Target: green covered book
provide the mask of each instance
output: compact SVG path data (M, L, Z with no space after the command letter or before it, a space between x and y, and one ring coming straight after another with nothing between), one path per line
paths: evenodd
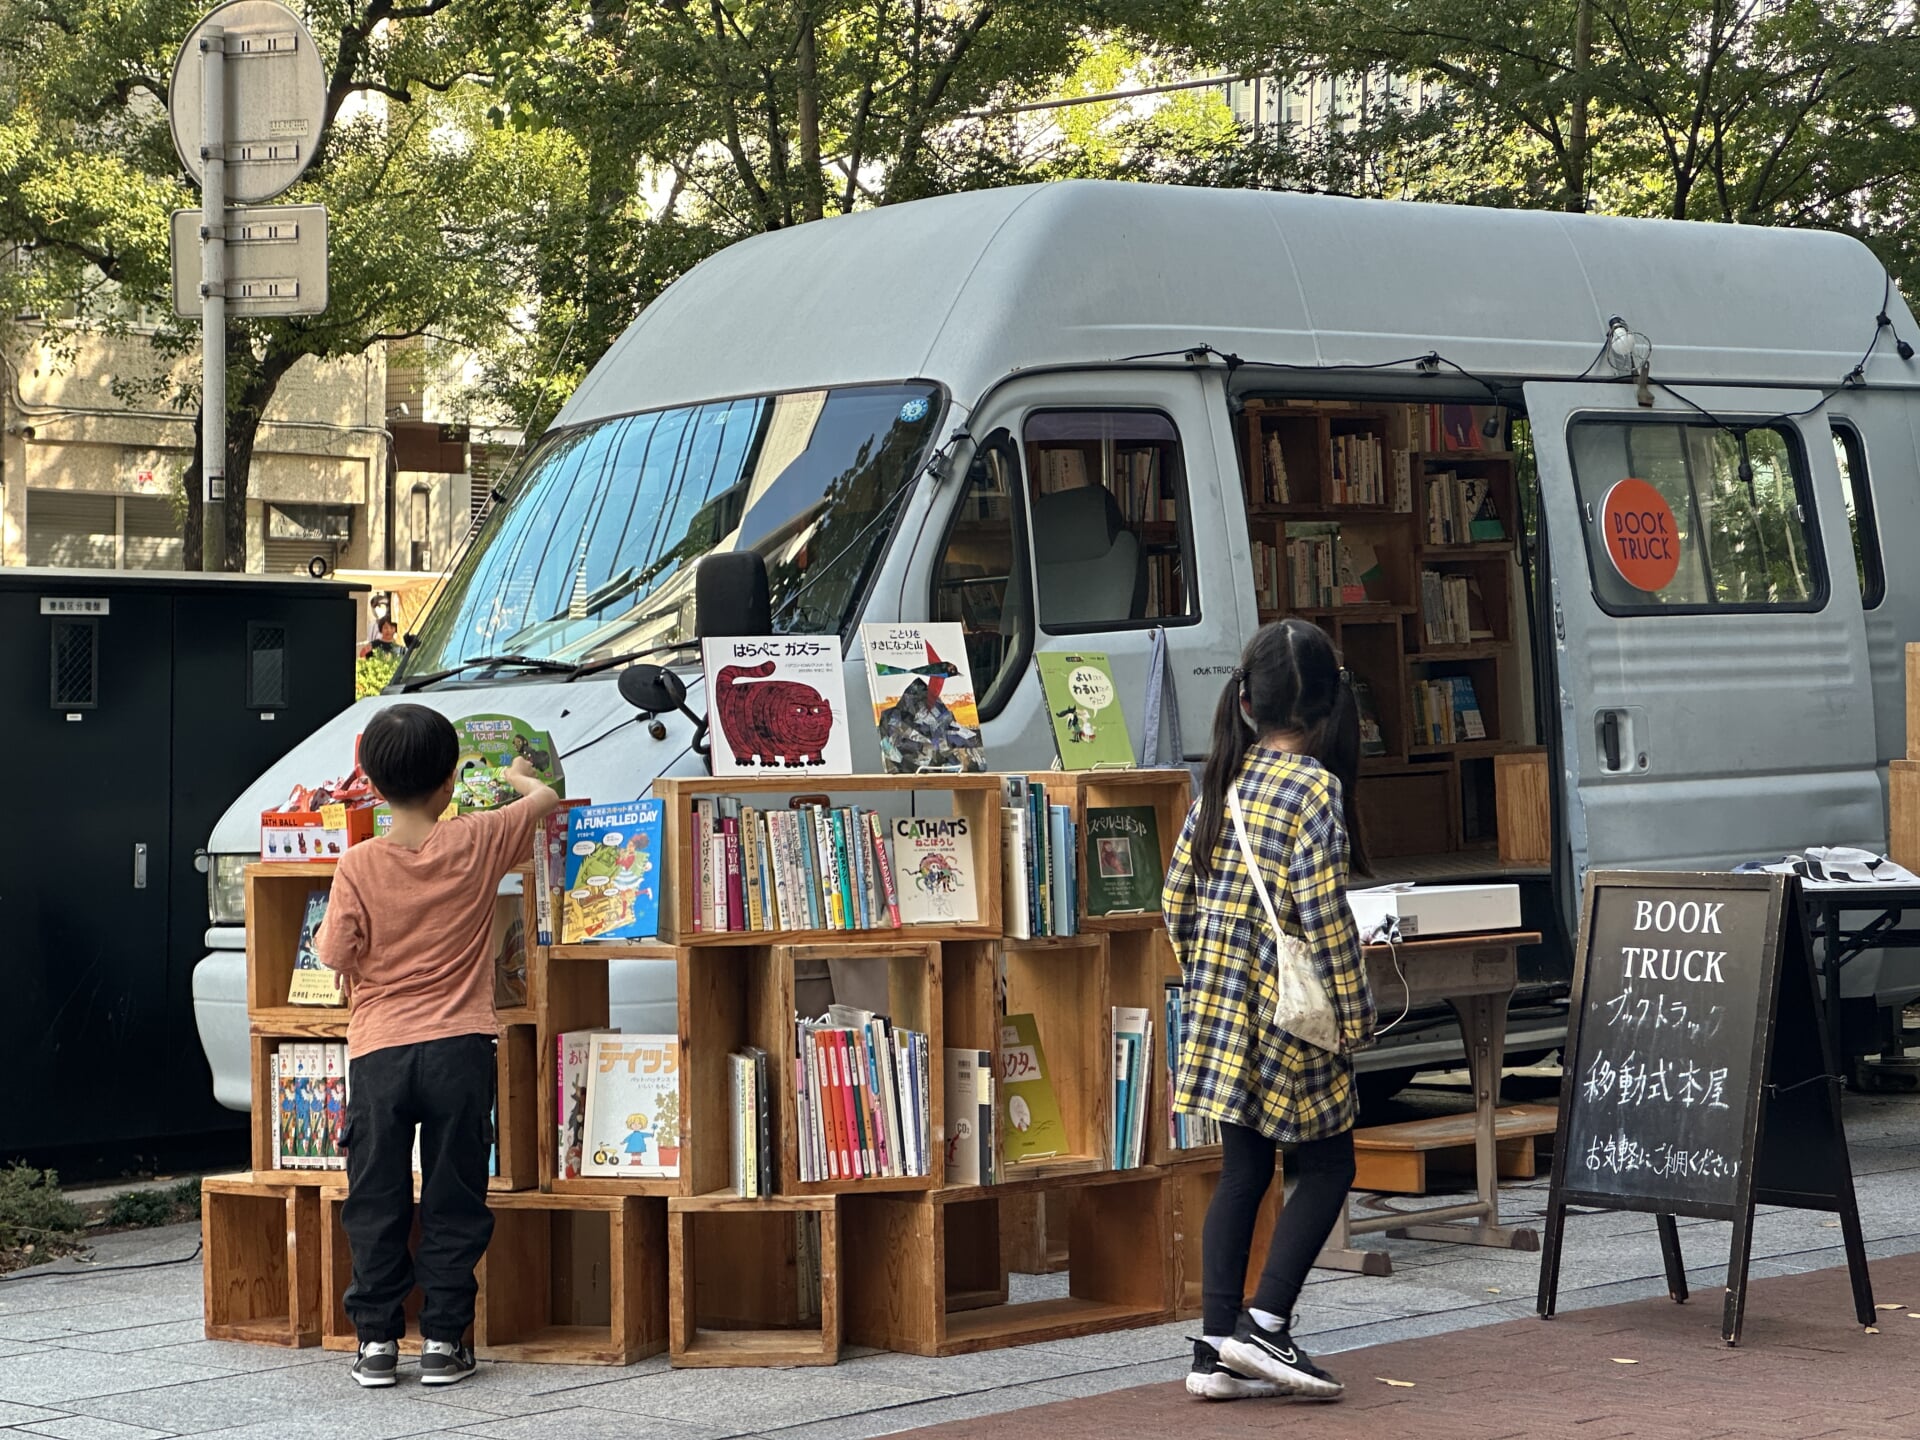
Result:
M1153 806L1088 807L1086 811L1086 906L1089 916L1160 912L1164 877L1156 810Z
M1107 654L1094 652L1042 652L1036 658L1063 770L1083 770L1102 765L1133 767L1134 754Z
M1001 1026L1001 1078L995 1092L1001 1126L1003 1160L1008 1167L1067 1155L1069 1151L1065 1128L1040 1041L1036 1018L1030 1014L1006 1015Z

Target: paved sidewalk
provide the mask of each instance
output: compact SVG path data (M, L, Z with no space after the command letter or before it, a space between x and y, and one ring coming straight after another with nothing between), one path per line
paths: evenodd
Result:
M1750 1292L1741 1349L1720 1342L1721 1290L1701 1295L1682 1307L1662 1298L1587 1310L1546 1322L1535 1319L1345 1352L1328 1361L1349 1392L1339 1404L1276 1400L1219 1404L1193 1400L1174 1382L911 1432L915 1440L1027 1440L1037 1432L1053 1440L1105 1440L1114 1435L1163 1435L1200 1427L1211 1437L1270 1436L1280 1427L1321 1440L1376 1440L1389 1435L1435 1440L1792 1440L1910 1440L1920 1432L1920 1313L1883 1311L1873 1334L1856 1324L1847 1272L1842 1268L1762 1281ZM1906 1256L1874 1266L1880 1297L1920 1301L1920 1256Z
M153 1265L157 1268L50 1275L0 1282L0 1440L17 1431L62 1440L395 1440L414 1435L458 1435L477 1440L598 1440L645 1435L651 1440L854 1440L1178 1380L1186 1368L1193 1325L1170 1325L945 1360L855 1352L834 1370L670 1371L663 1356L623 1369L492 1364L452 1391L358 1391L340 1354L209 1342L202 1338L200 1265L189 1257L199 1237L189 1226L109 1237L99 1245L97 1265ZM1393 1255L1396 1274L1381 1279L1316 1271L1300 1303L1302 1340L1340 1375L1362 1374L1343 1353L1439 1336L1453 1346L1487 1406L1529 1374L1504 1337L1576 1331L1574 1321L1532 1321L1538 1255L1370 1238ZM1871 1257L1920 1255L1920 1098L1848 1096L1846 1115ZM1658 1247L1650 1217L1605 1212L1572 1219L1563 1274L1563 1313L1665 1296ZM1723 1282L1728 1226L1684 1221L1681 1230L1697 1300L1677 1313L1661 1298L1659 1323L1693 1325L1702 1339L1642 1353L1640 1367L1608 1367L1606 1383L1681 1387L1718 1373L1717 1304L1706 1293ZM1835 1222L1804 1211L1762 1214L1755 1235L1755 1277L1800 1275L1839 1263ZM1841 1392L1825 1373L1832 1356L1806 1347L1808 1332L1773 1329L1786 1309L1763 1284L1752 1299L1740 1366L1786 1365L1818 1398ZM1912 1362L1920 1323L1891 1313L1878 1344L1877 1395L1907 1395L1920 1381ZM1185 1423L1294 1423L1299 1414L1269 1404L1179 1412ZM1544 1181L1502 1189L1503 1208L1515 1223L1537 1222L1546 1194ZM1920 1304L1920 1272L1875 1266L1880 1298ZM1062 1290L1064 1277L1016 1277L1017 1292L1035 1298ZM1892 1397L1879 1423L1906 1437L1920 1436L1920 1419L1899 1429ZM1391 1395L1422 1401L1445 1389L1439 1367L1431 1384ZM1597 1440L1632 1432L1589 1425L1576 1432ZM1481 1328L1519 1319L1526 1324L1483 1334ZM1393 1374L1369 1358L1365 1374ZM1327 1409L1313 1423L1343 1424ZM1419 1411L1395 1412L1423 1428Z

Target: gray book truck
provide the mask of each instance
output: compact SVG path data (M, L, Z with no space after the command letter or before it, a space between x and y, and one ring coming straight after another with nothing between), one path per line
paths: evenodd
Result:
M613 683L629 656L675 667L703 713L694 635L694 572L703 555L751 550L764 558L777 630L843 636L848 696L865 696L859 624L949 619L964 624L992 769L1046 769L1056 744L1033 658L1044 651L1103 651L1136 744L1142 737L1156 631L1165 638L1186 752L1201 755L1222 682L1263 615L1296 605L1270 552L1316 544L1314 597L1379 704L1388 753L1366 761L1383 876L1517 880L1528 924L1552 938L1526 956L1507 1043L1517 1058L1558 1044L1580 884L1588 868L1719 868L1816 844L1885 845L1884 765L1904 751L1901 646L1920 631L1920 567L1882 565L1920 536L1920 365L1902 356L1920 328L1869 250L1836 234L1076 181L927 200L756 237L709 259L672 286L607 353L519 468L433 606L390 695L462 713L512 713L553 735L573 793L609 801L641 794L656 776L704 772L685 714L639 718ZM212 948L194 976L199 1024L226 1105L247 1105L240 868L257 846L257 815L300 781L339 774L368 710L356 706L270 768L214 829ZM1511 866L1489 847L1493 754L1543 747L1552 798L1550 856ZM1376 1091L1461 1053L1450 1018L1415 1014L1364 1060ZM615 964L614 1023L642 1031L671 1025L671 967ZM1894 1005L1920 992L1911 962L1889 953L1848 967L1846 993ZM1507 453L1511 489L1431 483L1488 449ZM1261 453L1292 415L1319 427L1320 448ZM854 768L879 770L878 741L854 702ZM1428 416L1422 434L1369 433L1366 416Z

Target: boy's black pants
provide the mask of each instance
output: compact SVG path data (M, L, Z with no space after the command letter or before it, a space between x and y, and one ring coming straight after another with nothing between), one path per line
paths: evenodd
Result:
M473 1321L477 1288L474 1271L491 1238L494 1221L486 1204L495 1076L495 1038L490 1034L473 1034L380 1049L351 1059L345 1141L349 1188L342 1219L352 1257L352 1281L343 1301L361 1342L400 1340L405 1330L404 1304L417 1282L424 1294L419 1326L423 1339L460 1344ZM421 1166L420 1237L417 1254L408 1254L413 1217L412 1146L419 1125Z

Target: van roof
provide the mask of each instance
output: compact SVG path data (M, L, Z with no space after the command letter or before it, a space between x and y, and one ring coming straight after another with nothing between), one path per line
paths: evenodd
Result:
M1611 315L1651 339L1653 375L1666 380L1835 386L1867 351L1884 298L1900 336L1920 344L1920 332L1877 258L1860 242L1837 233L1099 181L1069 181L931 198L759 235L719 252L672 285L609 350L560 415L559 423L743 395L921 377L940 381L966 406L1011 369L1102 361L1209 345L1252 362L1317 367L1382 364L1434 351L1475 374L1574 379L1593 362ZM1867 372L1875 384L1920 384L1920 362L1901 362L1885 336Z

